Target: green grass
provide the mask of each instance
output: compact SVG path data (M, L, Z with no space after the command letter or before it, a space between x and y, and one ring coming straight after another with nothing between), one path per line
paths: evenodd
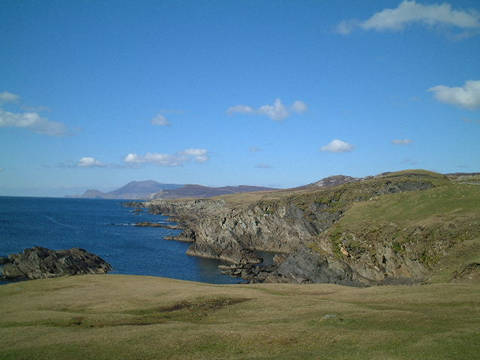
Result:
M0 359L323 359L474 359L480 350L480 283L458 283L415 286L389 286L366 288L352 288L325 284L305 285L276 284L248 285L210 285L156 278L112 275L102 276L89 275L76 277L30 281L0 286Z
M375 197L368 200L353 203L340 220L330 228L322 238L327 237L336 256L342 258L347 257L339 249L343 247L352 258L357 259L367 254L375 261L375 251L379 244L390 248L397 254L416 258L433 272L432 277L436 281L449 281L460 268L473 262L479 262L480 236L480 187L475 185L447 183L427 190L411 192L405 192Z
M480 187L473 185L449 185L435 188L428 190L416 192L406 192L378 198L372 201L364 202L356 204L349 212L344 222L350 225L364 221L366 219L378 222L394 222L399 225L407 225L411 222L421 219L425 220L427 219L456 217L473 215L475 217L480 215Z

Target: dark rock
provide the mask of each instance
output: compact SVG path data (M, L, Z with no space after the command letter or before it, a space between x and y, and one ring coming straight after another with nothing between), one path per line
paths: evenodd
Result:
M41 247L36 247L25 249L22 253L9 255L9 261L3 265L1 277L6 280L27 279L36 279L47 278L71 275L88 274L101 274L106 273L112 269L112 266L96 255L88 252L84 249L74 248L67 250L52 250Z
M305 247L302 247L292 254L280 265L276 271L277 276L289 282L304 283L330 283L354 286L360 286L363 284L354 277L354 273L348 264L339 261L333 258L318 254Z
M133 226L140 227L158 227L168 229L172 229L177 230L182 229L180 225L174 224L155 223L149 222L140 222L138 223L137 223Z
M7 257L0 257L0 265L3 265L11 262L11 260Z

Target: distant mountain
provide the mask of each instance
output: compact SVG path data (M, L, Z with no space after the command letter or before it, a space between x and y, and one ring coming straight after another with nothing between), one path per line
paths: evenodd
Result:
M91 189L86 191L81 195L75 196L68 196L75 198L115 199L137 200L156 199L197 198L206 198L221 195L259 191L276 190L272 188L242 185L238 186L212 187L198 185L164 184L151 180L144 181L133 181L118 189L108 192L103 192Z
M152 199L165 199L188 198L207 198L221 195L241 193L262 191L277 190L273 188L254 186L243 185L237 186L213 187L189 184L179 188L163 190L153 195Z
M134 200L139 199L149 199L151 195L164 190L171 190L184 186L180 184L164 184L151 180L144 181L133 181L118 189L106 193L96 190L91 189L86 191L82 195L74 196L70 196L68 197L83 198L118 199L130 199Z
M85 192L83 195L79 196L74 196L76 197L89 198L104 198L107 194L97 190L90 189L86 191Z
M109 194L116 196L128 196L143 197L148 198L149 195L163 190L169 190L178 188L184 186L177 184L164 184L151 180L147 180L145 181L134 181L130 182L124 186L116 190L109 192Z

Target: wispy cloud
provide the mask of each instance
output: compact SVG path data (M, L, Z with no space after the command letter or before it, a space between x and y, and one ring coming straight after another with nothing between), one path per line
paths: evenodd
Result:
M193 162L202 163L207 162L209 158L208 151L204 149L189 148L174 154L154 153L147 153L144 155L139 155L134 153L130 153L124 157L124 162L129 165L154 164L160 166L165 166L172 167L181 166L188 162L195 161Z
M227 113L230 114L238 113L245 114L255 114L257 111L253 108L249 106L245 105L235 105L237 106L233 106L227 109Z
M163 115L161 114L157 114L153 119L152 117L151 123L152 125L161 126L167 126L171 125L167 118Z
M45 112L50 112L51 110L49 107L45 106L33 106L21 105L20 108L25 111L28 112L38 112L36 113Z
M423 24L431 27L438 25L450 26L465 30L480 29L480 14L472 10L455 10L449 3L425 5L412 1L405 0L399 4L397 8L389 9L385 9L376 13L368 19L364 21L354 20L345 20L339 23L336 28L336 32L345 35L351 33L354 29L359 28L366 30L372 30L381 31L386 30L399 31L405 28L408 24L417 23Z
M308 106L303 102L298 100L293 103L289 108L284 105L281 100L277 98L272 105L263 105L256 109L251 106L247 105L236 105L228 108L226 112L231 115L237 113L243 114L258 115L262 115L267 116L273 120L278 121L284 120L286 118L291 115L292 111L294 113L302 114L308 110Z
M58 122L49 120L38 113L41 111L45 111L46 107L38 107L24 112L18 111L14 112L3 110L5 109L0 108L0 127L13 127L22 128L41 134L52 136L58 136L67 135L69 132L65 124ZM0 105L8 103L14 104L15 110L24 109L31 109L24 105L16 104L19 103L21 98L19 95L5 91L0 94Z
M357 20L342 20L335 28L335 32L342 35L347 35L351 33L355 28L361 25L361 22Z
M99 161L93 157L82 157L75 166L80 167L88 168L95 167L104 167L107 165Z
M393 141L392 139L392 144L399 145L407 145L412 143L414 141L410 139L394 139Z
M249 146L249 151L253 153L260 152L264 150L256 146L251 146L250 148Z
M302 114L308 110L308 107L304 102L297 100L292 104L291 109L291 111L295 112L299 114Z
M19 95L11 93L7 91L3 91L5 92L0 93L0 103L10 103L19 101L20 97Z
M0 127L11 127L24 128L37 133L52 136L60 136L68 134L68 129L63 123L59 122L51 121L35 112L14 113L6 111L0 108Z
M338 139L333 139L330 143L326 145L321 147L321 151L326 152L340 153L353 151L354 147L353 145Z
M107 163L102 162L93 157L89 156L85 156L80 158L79 160L73 161L60 162L55 165L44 164L43 167L48 168L61 168L65 169L84 168L106 168L106 167L110 168L125 167L124 165L120 165Z
M480 107L480 80L469 80L461 87L450 87L443 85L435 86L427 90L430 92L433 92L436 99L441 102L450 104L458 106L464 108L473 110Z

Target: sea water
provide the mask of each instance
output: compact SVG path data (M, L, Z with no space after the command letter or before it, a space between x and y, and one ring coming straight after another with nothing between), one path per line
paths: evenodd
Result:
M123 201L115 200L19 197L0 197L0 256L17 253L34 246L40 246L56 250L77 247L82 248L101 257L112 265L113 269L112 273L156 276L211 283L239 283L238 279L221 274L217 267L220 263L219 261L188 256L185 252L190 244L163 239L164 237L179 234L180 230L165 229L158 227L135 227L135 223L144 222L168 223L168 219L160 215L153 215L145 211L138 212L133 209L122 206Z

